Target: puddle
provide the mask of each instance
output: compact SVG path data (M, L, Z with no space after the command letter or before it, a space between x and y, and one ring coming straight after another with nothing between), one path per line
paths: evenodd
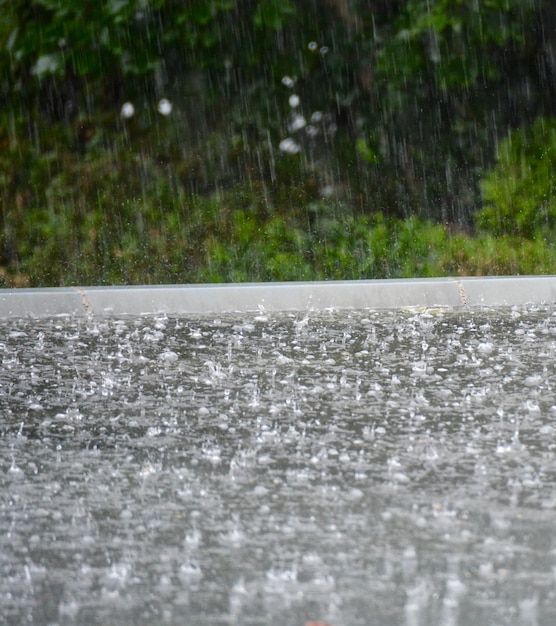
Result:
M459 312L433 310L186 317L64 318L0 322L0 600L4 624L274 624L297 626L316 620L334 625L551 625L556 623L556 395L555 390L556 316L551 308L536 307Z

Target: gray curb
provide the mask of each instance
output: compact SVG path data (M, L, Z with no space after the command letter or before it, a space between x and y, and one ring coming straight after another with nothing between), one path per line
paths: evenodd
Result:
M41 317L64 315L136 315L158 313L185 314L261 311L295 311L333 308L342 309L375 309L409 307L447 307L451 308L556 303L556 276L480 277L314 282L136 286L114 287L74 287L0 290L0 318Z

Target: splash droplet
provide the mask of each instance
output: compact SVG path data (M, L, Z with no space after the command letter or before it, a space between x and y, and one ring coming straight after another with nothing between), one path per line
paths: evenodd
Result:
M279 147L280 150L289 154L296 154L300 152L301 148L292 138L286 138L280 142Z
M173 106L171 102L167 99L166 98L162 98L158 103L157 108L158 112L162 115L165 116L169 116L172 111Z
M300 97L296 94L292 94L289 98L288 102L289 102L290 107L294 108L299 106L300 102Z
M130 102L126 102L122 105L120 113L122 118L127 119L131 118L134 115L135 111L134 105Z
M301 115L294 115L291 119L288 127L290 132L295 132L302 129L306 127L307 124L305 118Z

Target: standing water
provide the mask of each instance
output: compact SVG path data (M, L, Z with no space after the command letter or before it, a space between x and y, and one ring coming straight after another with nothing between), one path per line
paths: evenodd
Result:
M1 448L0 535L0 624L203 624L303 626L313 620L335 625L553 625L556 621L556 390L555 386L556 316L551 308L528 308L459 311L323 312L180 317L60 318L0 322L0 444Z

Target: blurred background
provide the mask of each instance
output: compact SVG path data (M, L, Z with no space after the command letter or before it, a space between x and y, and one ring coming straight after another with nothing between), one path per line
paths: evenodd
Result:
M343 279L450 275L556 273L556 10L549 0L105 0L0 0L0 286L20 286Z

